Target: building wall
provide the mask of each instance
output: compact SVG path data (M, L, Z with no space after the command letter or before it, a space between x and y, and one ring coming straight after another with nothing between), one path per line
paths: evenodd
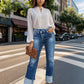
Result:
M61 11L65 10L63 9L67 7L67 0L61 0Z
M73 0L69 0L67 1L68 7L74 7L77 13L78 13L78 8ZM74 26L72 26L72 31L76 31L76 27Z
M69 7L74 7L78 14L78 8L73 0L68 0L67 3L68 3L68 7L71 6Z
M13 32L15 29L20 30L20 32L25 30L24 30L27 29L26 27L25 29L23 27L22 28L20 27L20 28L13 28L13 27L6 28L6 29L8 29L7 31L5 31L7 33L7 39L8 39L8 42L12 42L12 35L13 35ZM11 12L10 17L9 17L9 15L6 16L6 18L13 18L13 19L22 20L22 21L27 21L27 18L23 17L14 14L14 12ZM0 14L1 17L4 17L4 14ZM21 1L23 4L24 2ZM13 1L13 0L10 1ZM17 1L20 1L20 0ZM2 29L2 28L1 28ZM4 29L5 29L5 28ZM21 29L20 29L21 28ZM13 29L14 29L14 30Z
M60 8L61 4L60 6L60 0L54 0L54 5L58 6L58 10L56 11L54 11L54 13L53 18L55 23L59 23L58 15L59 16L60 15L61 7Z

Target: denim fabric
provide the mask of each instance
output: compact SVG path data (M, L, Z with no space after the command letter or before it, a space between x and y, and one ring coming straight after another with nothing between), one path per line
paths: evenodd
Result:
M24 84L34 84L34 80L29 79L25 77L24 82Z
M32 80L33 82L35 79L36 70L37 68L40 55L41 50L44 44L45 48L46 54L46 82L48 83L52 83L53 81L54 67L54 56L55 42L55 37L54 32L50 33L46 31L52 27L49 27L45 29L34 29L33 36L34 41L33 44L33 48L38 49L37 58L38 59L35 59L31 57L30 58L29 63L27 67L27 71L25 76L25 80L30 79L31 80L31 83L30 82L30 81L28 82L27 80L27 83L23 82L25 83L23 84L33 84Z

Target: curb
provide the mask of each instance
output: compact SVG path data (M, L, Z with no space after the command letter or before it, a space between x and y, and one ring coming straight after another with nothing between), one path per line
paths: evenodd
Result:
M21 44L29 44L27 42L23 41L19 41L15 42L12 42L0 43L0 46L8 45L12 45Z

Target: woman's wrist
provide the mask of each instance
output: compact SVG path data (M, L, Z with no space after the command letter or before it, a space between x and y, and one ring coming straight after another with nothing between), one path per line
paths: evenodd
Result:
M32 41L31 41L30 44L34 42Z

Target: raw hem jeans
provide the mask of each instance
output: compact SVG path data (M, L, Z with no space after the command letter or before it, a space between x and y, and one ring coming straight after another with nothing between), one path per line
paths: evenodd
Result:
M41 50L43 45L45 45L46 55L46 83L53 83L53 79L54 69L54 56L55 42L55 37L54 32L50 33L46 31L52 27L49 27L45 29L34 29L33 36L34 40L33 44L33 48L38 49L37 58L35 59L31 57L30 58L29 65L28 63L27 69L26 76L25 74L24 84L34 84L35 77L36 71L38 64L38 62L40 55Z

